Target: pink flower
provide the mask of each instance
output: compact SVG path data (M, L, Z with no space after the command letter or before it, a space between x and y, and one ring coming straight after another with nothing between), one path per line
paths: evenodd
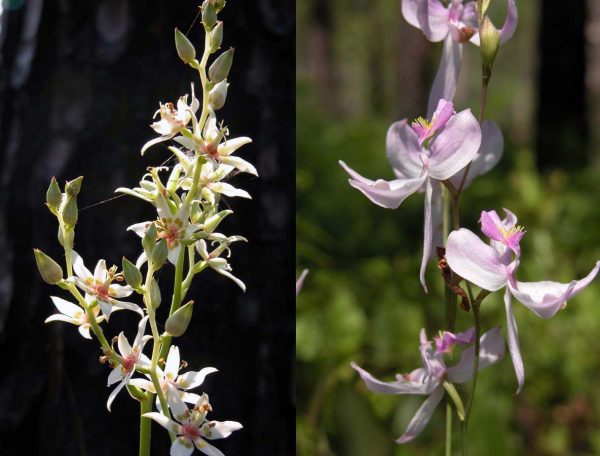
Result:
M373 181L365 178L350 168L341 160L340 164L350 176L349 183L376 204L386 208L395 209L410 195L424 188L425 194L425 211L423 256L420 273L420 279L425 291L425 268L431 252L433 227L432 216L432 201L439 201L440 190L439 182L450 178L460 171L478 155L482 138L478 122L468 109L455 114L451 102L441 99L430 123L423 121L412 127L404 120L395 123L388 129L386 146L388 159L398 179L390 181L380 180Z
M429 396L414 415L403 435L395 442L405 443L415 438L424 428L430 419L436 407L444 395L444 382L463 383L471 379L473 370L474 346L464 350L458 364L451 367L446 367L442 353L438 353L433 349L431 341L428 341L424 328L420 334L420 350L423 362L423 367L414 370L408 374L396 375L396 381L390 382L383 382L377 379L354 363L350 365L358 372L368 389L376 393L400 395L406 394L423 395ZM485 333L480 339L479 363L478 370L483 369L499 361L503 357L505 349L500 327L496 327Z
M408 23L421 30L429 40L433 42L444 41L444 45L440 65L430 94L428 106L428 115L432 113L439 99L452 100L454 97L462 59L462 44L469 41L479 46L479 39L476 6L476 1L451 0L446 7L440 0L402 0L402 13ZM517 8L514 0L508 0L507 16L504 24L499 31L501 44L507 41L514 33L518 20Z
M506 218L501 221L495 211L481 213L482 230L491 240L489 246L472 232L463 228L449 234L446 250L446 260L453 271L466 280L488 291L495 291L505 288L504 298L507 321L508 344L518 383L518 394L524 385L524 367L520 351L517 326L512 311L512 297L514 297L537 315L547 319L552 317L566 305L567 300L581 291L591 283L600 270L600 260L585 278L578 280L574 280L566 284L548 281L534 282L519 282L515 274L519 266L520 248L519 244L524 232L522 228L517 226L517 217L505 208Z

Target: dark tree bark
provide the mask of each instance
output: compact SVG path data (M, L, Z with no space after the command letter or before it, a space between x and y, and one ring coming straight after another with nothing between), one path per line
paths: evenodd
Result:
M190 90L188 81L197 81L197 73L179 62L173 46L173 27L188 30L200 2L100 0L94 2L69 0L28 0L4 9L0 22L0 156L2 160L0 210L0 351L4 362L0 369L0 439L3 455L137 455L139 407L122 391L109 414L106 409L108 367L98 363L99 344L82 339L72 325L42 322L55 311L48 295L68 296L40 281L31 250L35 246L60 259L55 221L43 204L49 179L55 175L61 182L84 174L75 246L91 267L99 257L120 265L122 255L132 259L141 251L138 238L124 230L129 225L154 216L152 208L128 197L93 205L112 197L117 186L135 187L148 165L159 165L170 156L165 147L155 147L140 158L140 146L155 134L148 126L159 101L171 101ZM294 333L293 260L294 86L294 1L250 0L241 2L230 1L221 15L225 26L224 47L236 47L228 101L221 113L233 136L251 136L255 141L239 152L258 167L259 180L240 174L233 182L253 194L253 201L235 199L227 201L236 213L222 224L223 232L245 235L250 243L235 247L231 262L236 274L247 284L245 295L231 282L210 270L201 274L187 296L197 302L190 331L177 342L192 371L211 365L218 368L199 389L209 393L215 412L212 419L241 421L245 429L216 444L227 454L264 455L288 455L294 452L294 413L292 377ZM106 337L135 333L136 317L123 312L111 318ZM153 454L168 454L169 440L163 429L153 425ZM201 48L201 35L197 22L188 36ZM163 284L171 282L172 270L167 269L160 278ZM168 302L158 310L162 322ZM169 301L167 287L162 300Z
M540 169L563 167L572 168L585 166L589 159L587 113L585 83L586 64L585 47L586 2L582 0L569 2L568 17L565 21L565 11L560 2L545 1L540 3L541 7L540 46L540 64L538 76L537 150L537 164Z

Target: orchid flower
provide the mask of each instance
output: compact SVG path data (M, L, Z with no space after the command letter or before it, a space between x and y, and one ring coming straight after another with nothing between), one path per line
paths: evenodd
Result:
M191 88L191 105L187 105L187 95L182 97L177 101L177 110L172 103L160 104L160 108L155 113L153 117L160 115L160 121L156 122L150 125L153 130L161 136L145 143L140 153L144 155L145 151L150 147L161 142L171 139L177 135L181 130L185 128L192 118L195 120L195 114L199 107L199 102L196 98L194 92L194 86L192 83Z
M308 269L304 269L299 277L296 282L296 295L297 297L303 287L304 281L305 279L308 274Z
M51 296L51 299L60 313L49 316L44 322L47 323L54 321L61 321L70 323L79 326L78 331L84 338L91 339L90 330L91 324L88 316L84 309L79 306L58 297ZM104 315L98 316L100 310L98 306L94 306L92 310L97 323L99 323L105 320Z
M422 30L428 40L433 42L444 41L441 62L435 77L428 104L428 114L431 115L439 99L453 100L455 94L462 58L462 44L469 41L479 46L478 22L476 8L476 1L450 0L447 7L439 0L402 0L402 13L407 22L413 26ZM507 16L504 24L499 31L501 44L511 38L517 26L518 16L515 0L507 0L508 5Z
M192 138L182 136L178 136L173 139L187 149L199 152L205 156L215 167L219 163L230 165L242 172L248 173L258 176L257 170L252 164L241 158L236 156L231 156L235 151L241 147L252 142L251 138L245 137L240 137L227 140L228 130L218 125L215 112L211 109L207 120L201 135L196 132Z
M201 385L204 381L206 376L217 371L217 369L213 367L204 368L199 371L190 371L180 375L179 372L181 362L180 357L179 348L174 345L170 347L166 362L164 371L157 367L159 382L168 402L170 402L170 395L178 395L184 402L195 404L201 397L196 394L187 392L187 390L195 388ZM130 384L151 392L156 394L156 390L152 382L146 379L137 378L130 380ZM160 402L158 396L156 398L156 406L158 410L162 412Z
M401 444L413 440L424 428L430 419L436 407L444 395L444 382L461 383L469 381L472 377L474 354L474 347L472 346L463 351L459 363L451 367L446 367L442 353L437 353L432 346L432 342L428 340L424 328L420 334L420 351L424 366L406 374L396 375L396 381L390 382L384 382L377 379L354 363L350 365L358 372L368 389L377 393L400 395L408 394L429 396L413 417L404 433L396 442ZM480 343L478 371L498 362L503 356L505 349L500 327L495 327L481 336Z
M340 164L350 176L349 184L361 192L374 203L386 208L395 209L409 196L424 187L425 191L425 210L423 255L420 272L421 283L426 292L425 275L426 264L430 256L433 234L432 201L439 201L440 186L439 182L451 178L471 162L479 151L482 138L479 124L469 109L454 114L452 102L441 99L431 121L420 119L410 127L405 119L395 123L388 129L386 145L388 159L393 168L397 178L391 181L380 180L374 181L365 178L350 168L341 160Z
M165 239L168 250L168 259L172 264L176 264L178 258L182 247L182 242L190 241L194 233L202 228L202 225L190 223L189 218L189 209L185 204L181 204L176 213L173 213L165 197L160 193L156 199L156 204L158 215L158 220L154 222L150 221L142 222L132 225L127 228L143 238L148 228L152 223L156 224L158 239ZM144 252L136 263L139 267L147 259Z
M549 319L566 306L567 300L587 287L600 271L600 260L587 276L580 280L574 280L566 284L548 281L534 282L521 282L516 279L516 271L519 265L520 251L520 241L524 234L523 228L517 225L517 217L505 208L506 218L502 220L495 211L482 212L480 220L483 232L491 239L490 245L485 244L477 235L463 228L449 234L446 250L446 259L451 269L462 278L488 291L495 291L505 288L504 299L507 323L508 344L518 383L518 394L524 385L524 367L520 351L517 326L512 310L512 296L540 317Z
M230 255L229 245L234 242L243 241L247 240L241 236L234 236L226 237L217 233L215 233L208 237L213 240L213 243L218 243L219 245L209 253L206 242L203 238L196 243L196 249L204 261L214 270L218 273L227 277L234 281L244 292L246 288L244 283L230 272L232 269L227 260L219 256L226 250Z
M128 285L123 286L111 283L119 277L116 273L116 266L107 271L105 260L98 261L93 274L86 268L84 262L77 252L72 252L73 269L76 275L67 279L85 292L85 299L88 304L92 304L96 300L107 322L108 321L114 307L131 310L143 316L143 310L136 304L115 299L130 296L133 292L133 288Z
M120 364L113 368L108 378L108 387L117 382L121 383L110 393L107 403L107 408L111 412L111 406L116 396L124 387L130 383L131 377L135 371L135 366L146 367L150 367L151 363L150 359L142 353L144 346L153 336L144 336L146 325L149 317L146 316L140 320L138 327L138 331L132 347L122 331L118 337L118 349L123 359Z
M473 327L466 331L457 334L447 331L441 331L439 336L435 336L434 339L436 347L436 354L443 353L449 353L458 345L469 345L473 343L475 339L475 328Z
M205 393L199 399L191 412L178 395L170 396L169 406L176 421L170 419L164 415L156 412L146 413L142 416L150 418L177 436L173 441L170 452L170 456L188 456L193 453L194 447L201 452L211 456L224 456L220 450L208 443L205 439L213 440L228 437L233 432L243 427L240 423L233 421L208 421L205 416L213 410Z

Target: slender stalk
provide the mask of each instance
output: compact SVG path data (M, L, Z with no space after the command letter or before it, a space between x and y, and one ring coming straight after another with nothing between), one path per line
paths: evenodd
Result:
M464 420L461 424L461 455L464 456L468 456L468 449L467 428L467 424Z
M479 358L481 330L479 309L480 311L480 303L474 299L471 286L467 281L467 288L474 320L475 331L474 354L471 391L466 409L465 420L465 427L467 427L475 395L479 366Z
M208 79L206 73L206 66L210 52L210 37L209 33L205 33L205 37L204 50L203 55L200 62L198 70L202 85L203 91L203 99L202 112L198 123L198 127L201 133L209 113L208 106L208 97L209 93L208 84Z
M182 290L183 272L185 261L185 249L181 248L179 254L176 265L175 272L173 290L174 288L169 315L170 316L180 308L182 300ZM172 337L169 335L164 335L160 352L160 358L166 358L170 348Z
M446 400L446 428L445 437L446 435L445 444L445 456L452 456L452 422L453 414L452 407L450 401Z
M141 416L146 413L152 412L152 396L148 395L144 400L140 401L140 419L139 450L139 456L150 456L151 440L151 419Z

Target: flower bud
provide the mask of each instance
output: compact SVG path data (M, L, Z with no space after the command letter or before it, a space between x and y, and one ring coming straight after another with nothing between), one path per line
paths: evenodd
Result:
M206 219L205 223L203 225L203 230L209 233L215 230L222 220L227 216L234 212L231 210L223 210L212 216Z
M161 268L165 262L167 258L168 252L168 247L165 239L161 239L153 248L151 256L151 260L155 269Z
M149 281L146 286L146 292L143 298L146 307L155 309L159 307L161 303L161 294L160 289L154 277L151 277Z
M196 53L194 46L186 36L175 27L175 42L176 48L178 55L183 62L187 64L195 59Z
M75 234L73 229L65 229L61 226L60 228L59 226L58 236L58 240L61 246L65 247L66 248L70 246L71 250L74 244L74 238Z
M480 49L482 64L483 78L487 81L491 76L491 72L494 61L498 51L500 37L498 31L489 18L484 16L482 25L479 31L480 39Z
M193 307L194 301L189 301L170 316L167 320L165 324L165 329L170 335L174 337L178 337L184 334L191 320L193 311Z
M224 80L215 85L210 91L208 100L211 108L216 111L220 109L224 106L226 99L228 86L227 79Z
M81 183L83 179L83 176L79 176L79 177L71 181L67 181L65 187L65 191L67 195L67 197L75 198L80 192L81 188Z
M69 226L75 226L77 222L78 218L78 212L77 201L76 197L68 197L65 205L62 210L62 218L64 223Z
M201 8L202 10L202 22L204 25L206 31L210 31L215 25L217 21L217 16L215 8L211 1L205 1Z
M37 266L41 275L43 280L47 283L53 285L57 284L63 280L63 271L60 265L47 255L38 249L34 249L34 254Z
M122 263L122 268L125 279L130 286L137 290L141 288L143 278L141 273L139 269L132 263L123 256Z
M217 14L218 13L225 7L226 1L224 0L210 0L210 1L213 5Z
M209 40L209 47L210 53L216 52L220 47L222 43L223 35L223 21L218 21L216 25L210 33Z
M232 65L234 49L231 48L221 54L212 64L209 69L209 77L210 81L214 83L218 83L226 79L228 75Z
M157 231L155 223L151 223L147 229L145 234L142 240L142 245L145 252L148 258L150 258L153 250L156 243L157 235Z
M53 213L56 213L61 203L62 199L62 194L59 186L55 178L56 177L52 177L51 182L46 193L46 202L48 206Z

